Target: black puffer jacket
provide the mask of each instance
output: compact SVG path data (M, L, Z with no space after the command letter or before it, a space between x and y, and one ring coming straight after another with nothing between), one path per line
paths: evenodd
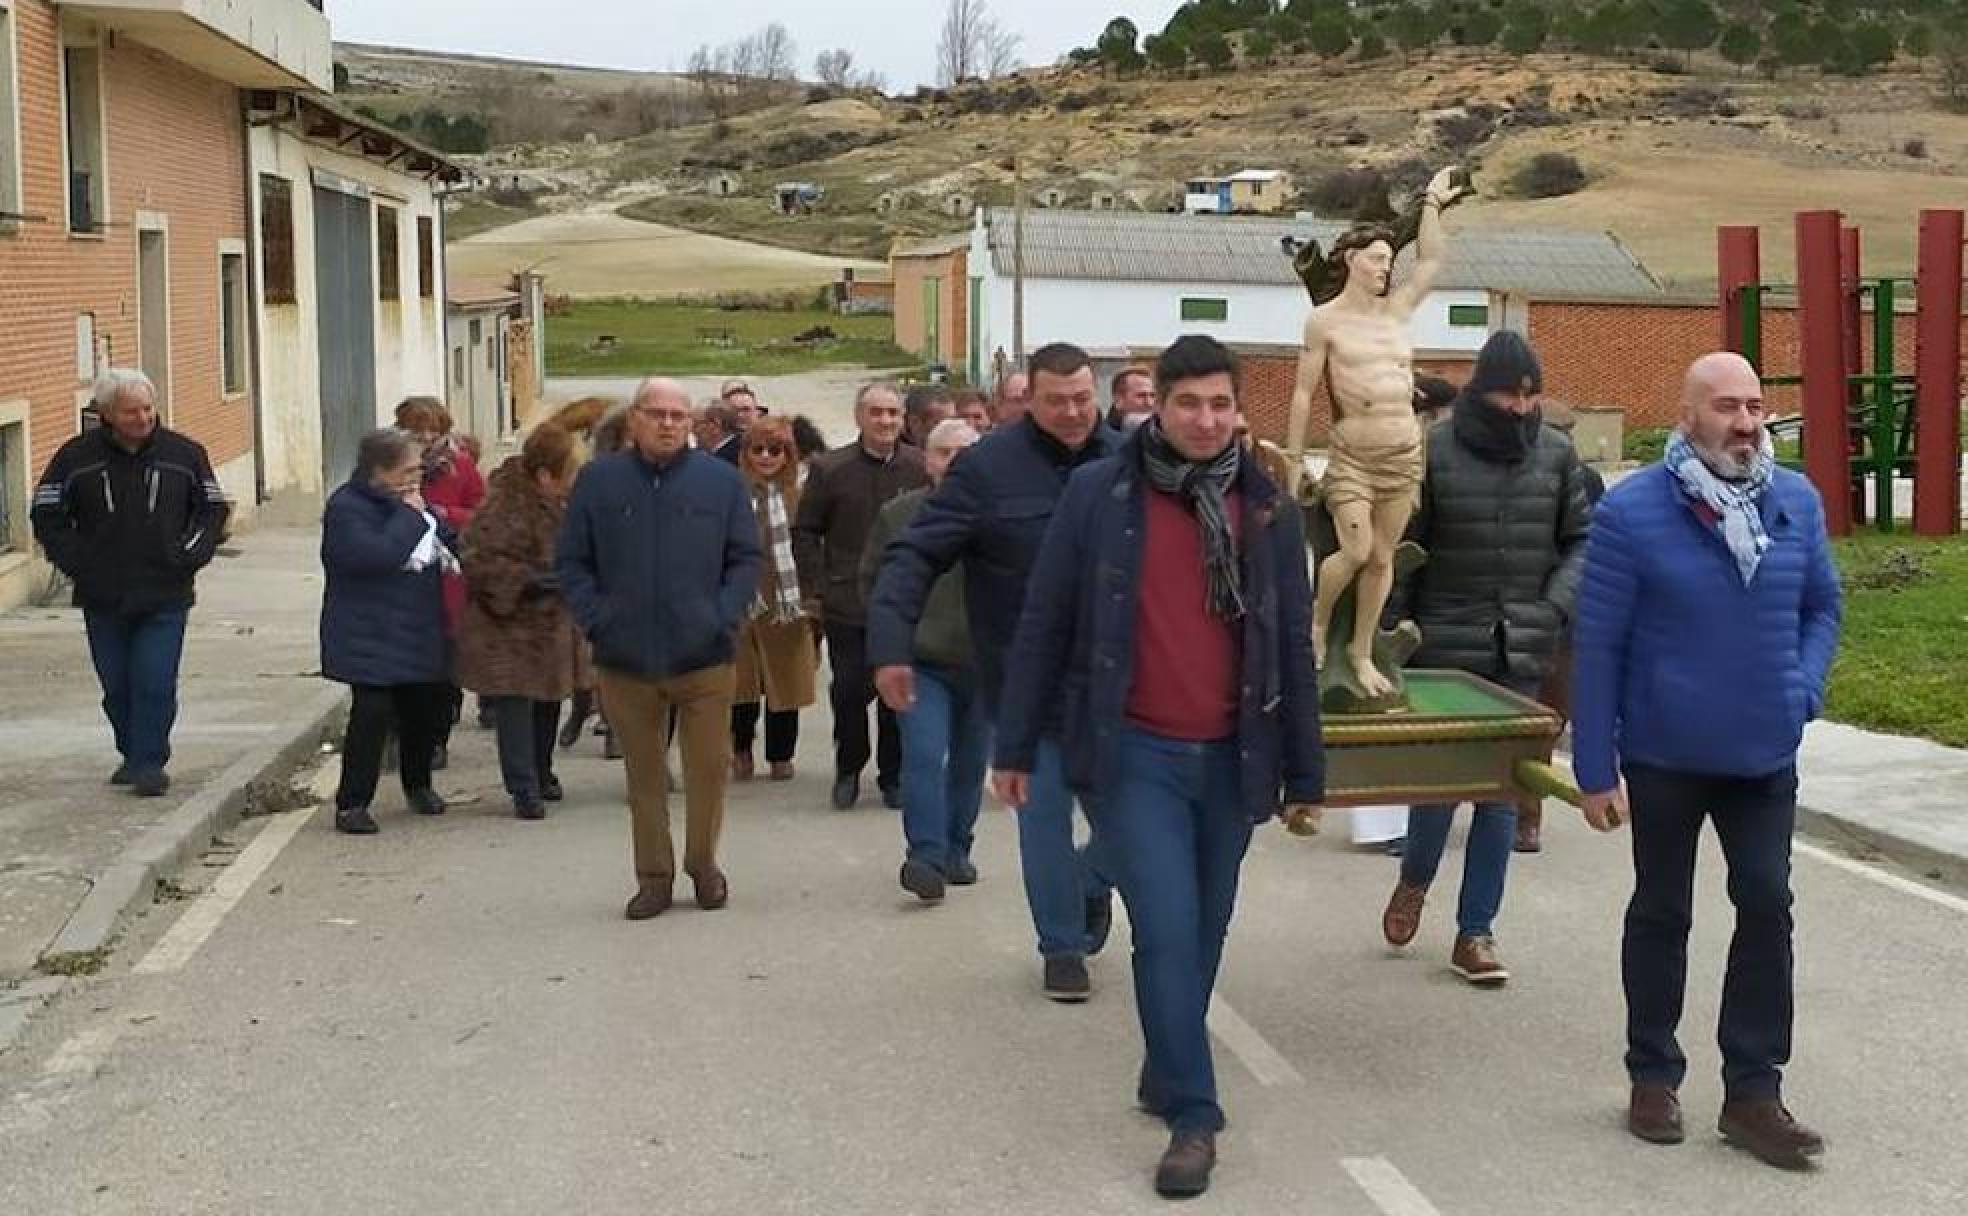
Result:
M1521 418L1483 402L1484 385L1518 384L1521 374L1536 382L1536 362L1516 334L1498 334L1513 340L1518 350L1484 351L1504 357L1477 364L1476 375L1455 401L1451 418L1430 431L1422 500L1409 535L1427 550L1428 560L1390 605L1392 616L1413 618L1424 636L1413 666L1457 669L1512 684L1534 684L1545 675L1567 629L1583 563L1591 513L1585 471L1568 436L1544 424L1538 411ZM1529 373L1502 374L1527 359Z

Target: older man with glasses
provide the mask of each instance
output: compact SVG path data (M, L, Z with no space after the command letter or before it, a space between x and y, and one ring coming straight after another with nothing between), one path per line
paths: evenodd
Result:
M638 891L625 910L632 921L657 916L671 905L675 861L667 810L667 719L676 706L682 743L687 825L684 869L693 879L697 904L707 910L725 906L729 886L715 859L728 769L736 635L756 592L761 554L751 500L736 469L688 445L692 413L688 394L674 379L650 378L639 387L629 414L630 444L622 451L597 458L584 469L573 491L556 555L560 584L579 625L592 642L603 702L624 750L633 824Z

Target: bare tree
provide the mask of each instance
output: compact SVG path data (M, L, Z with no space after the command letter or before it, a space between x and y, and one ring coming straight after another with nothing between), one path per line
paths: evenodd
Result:
M938 83L949 85L968 79L1001 75L1016 66L1019 36L1007 30L989 13L987 0L949 0L937 47Z
M755 35L757 64L756 75L766 81L774 83L789 83L797 80L797 46L784 25L775 21L765 27Z
M831 87L844 89L854 85L854 57L851 51L844 49L822 51L815 61L815 75L820 82Z

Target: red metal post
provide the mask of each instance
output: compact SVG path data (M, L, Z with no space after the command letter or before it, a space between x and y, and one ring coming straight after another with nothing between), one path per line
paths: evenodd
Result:
M1759 230L1753 226L1722 226L1717 229L1717 257L1722 349L1746 354L1756 363L1760 352L1753 353L1745 349L1744 303L1742 292L1760 283Z
M1922 210L1919 227L1915 429L1914 532L1924 536L1949 536L1961 531L1961 332L1964 217L1962 210Z
M1850 534L1852 520L1850 457L1843 335L1843 296L1840 272L1841 216L1835 209L1797 213L1795 225L1805 469L1823 499L1828 532L1836 537Z

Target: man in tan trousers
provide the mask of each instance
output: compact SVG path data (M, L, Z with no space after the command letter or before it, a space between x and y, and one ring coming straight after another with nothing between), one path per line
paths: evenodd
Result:
M761 555L750 497L736 468L689 444L692 405L681 384L653 377L640 385L629 412L629 446L593 461L583 470L572 494L556 555L558 586L592 644L603 705L623 748L631 806L638 891L625 910L632 921L654 917L671 906L675 859L667 812L666 737L670 710L676 708L683 759L687 827L683 869L691 876L700 909L724 907L729 886L715 859L730 755L729 721L735 681L735 636L756 591Z

